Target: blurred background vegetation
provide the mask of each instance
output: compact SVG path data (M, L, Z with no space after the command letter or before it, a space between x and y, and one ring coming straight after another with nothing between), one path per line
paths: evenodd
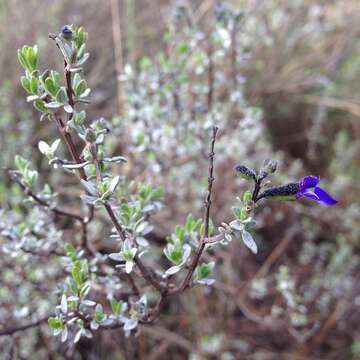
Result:
M62 70L54 55L54 47L48 39L48 32L57 32L62 24L83 25L89 33L88 45L91 56L85 70L88 83L92 90L91 103L87 110L93 120L102 116L110 122L113 134L111 147L131 159L122 172L129 178L150 181L165 188L165 207L156 217L156 225L149 239L154 245L161 244L177 223L183 224L187 213L201 214L206 177L206 158L202 154L207 145L210 120L216 120L221 129L216 161L213 221L216 225L230 216L229 211L236 194L246 185L234 176L233 168L238 162L256 168L268 157L280 159L279 174L274 182L294 181L308 174L319 175L339 201L337 206L327 209L301 204L268 203L258 210L259 229L256 236L261 252L256 257L236 242L216 253L219 265L216 271L217 281L213 288L191 290L169 305L153 332L125 340L119 332L100 332L92 343L81 342L70 356L50 335L46 326L13 336L12 341L23 344L13 358L154 359L355 359L360 357L360 292L359 275L360 225L360 103L358 98L360 79L360 4L358 0L238 0L226 1L204 0L181 1L171 0L118 0L95 1L0 0L0 163L2 168L0 186L0 207L21 213L21 191L2 170L13 166L13 156L18 152L33 160L42 175L42 181L50 183L61 192L65 204L75 192L68 177L51 176L48 165L37 149L38 140L55 138L53 125L46 121L40 123L38 113L27 104L19 79L21 71L16 59L16 50L24 44L39 44L41 65ZM4 278L2 278L0 324L5 325L9 311L21 310ZM8 263L7 277L19 278L18 289L22 286L19 268ZM106 246L99 229L93 228L98 249ZM5 358L11 346L9 341L0 344Z

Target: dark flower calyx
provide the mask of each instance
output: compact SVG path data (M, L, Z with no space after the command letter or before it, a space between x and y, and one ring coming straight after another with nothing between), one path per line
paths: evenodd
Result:
M242 165L238 165L235 167L235 171L246 180L252 180L257 181L257 179L256 172L252 169L246 166Z
M298 193L300 189L300 185L297 183L290 183L285 185L277 187L273 187L266 190L259 194L256 200L257 201L263 198L281 198L283 197L291 199L293 197L295 201L295 197L297 193Z
M263 198L275 199L282 200L296 200L304 198L311 200L323 206L328 206L335 205L338 201L335 199L322 188L318 185L320 180L318 176L309 175L301 179L296 183L292 183L285 185L268 189L264 191L258 195L255 202Z

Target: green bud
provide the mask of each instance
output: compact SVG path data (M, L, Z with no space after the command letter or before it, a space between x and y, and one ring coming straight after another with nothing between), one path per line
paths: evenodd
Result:
M62 329L64 325L62 319L57 317L49 317L48 319L48 323L50 327L51 328L55 330L58 329Z
M36 69L38 61L38 48L36 45L32 47L30 46L25 46L18 50L18 59L22 67L26 70L31 74Z
M85 133L85 140L89 143L95 143L97 139L96 133L92 130L93 129L88 128Z
M277 169L278 161L276 160L270 159L266 159L264 162L263 166L264 170L265 171L269 173L274 173Z

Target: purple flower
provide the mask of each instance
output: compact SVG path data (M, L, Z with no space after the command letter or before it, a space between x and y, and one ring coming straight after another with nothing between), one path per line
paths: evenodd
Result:
M328 194L325 190L318 186L317 186L319 182L319 178L315 176L306 176L300 180L298 184L299 186L299 190L296 194L297 199L304 197L314 201L320 204L327 206L333 205L338 202Z

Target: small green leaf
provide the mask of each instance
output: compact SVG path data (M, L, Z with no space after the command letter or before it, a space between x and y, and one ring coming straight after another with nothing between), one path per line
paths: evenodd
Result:
M45 108L50 109L57 109L61 107L62 105L62 104L56 101L52 101L54 102L46 103L45 104Z
M75 112L73 118L73 120L74 124L78 126L83 125L86 117L86 113L83 109L81 112Z
M243 195L243 203L246 204L252 199L252 193L250 191L246 191Z
M53 330L62 329L64 325L62 319L57 317L49 317L48 320L49 327L53 329Z
M55 98L58 90L52 78L49 77L45 80L44 85L45 89L49 95L50 95Z
M21 50L20 48L17 53L19 62L20 62L21 66L31 74L34 70L36 70L38 59L38 49L36 45L33 47L28 46L24 45Z
M77 60L79 60L83 57L85 52L86 44L83 43L78 49L77 54Z
M51 70L50 73L50 75L55 86L58 88L60 87L60 75L57 71Z
M50 147L51 152L54 153L55 153L55 152L57 149L61 141L60 139L56 139L52 144Z
M19 49L17 53L18 59L22 67L26 70L28 70L29 67L27 63L26 59L22 51L22 50Z
M122 301L118 301L114 298L110 300L110 303L112 311L116 316L120 315L124 307L124 303Z
M16 155L14 160L16 168L21 172L29 167L30 164L28 160L27 160L21 156L20 155Z
M72 85L73 89L77 87L81 80L81 76L77 73L73 76L72 83Z
M109 189L110 193L113 193L116 189L118 185L120 180L120 176L115 176L111 181Z
M30 81L30 85L31 93L35 95L39 94L38 93L38 79L34 76L32 76Z
M251 234L245 230L243 230L241 231L242 239L243 241L246 246L255 254L257 254L258 250L257 246Z
M73 113L74 110L73 109L71 105L67 104L65 105L64 106L64 111L70 114Z
M74 38L75 42L77 49L78 49L86 42L88 37L88 33L85 31L83 27L79 27L76 33L75 40Z
M68 243L64 245L64 249L66 254L73 262L77 260L76 251L75 247L71 244Z
M87 87L87 84L85 80L83 78L74 88L74 92L77 97L81 96L85 91Z
M48 111L47 107L45 106L45 102L42 100L41 100L38 99L33 102L34 107L39 111L44 113Z
M91 289L91 286L89 282L87 281L81 286L80 291L80 296L83 297L87 296Z
M30 65L31 70L30 72L36 69L37 68L38 58L38 49L37 45L32 46L34 47L29 47L27 57L28 62Z
M30 187L34 186L38 178L38 172L34 170L30 170L28 169L24 171L22 175L23 175L23 179L26 184Z
M44 141L39 141L38 146L40 152L45 155L49 155L48 154L50 151L50 146Z
M31 85L30 81L27 77L23 76L22 76L20 80L22 86L28 93L32 93L31 89Z
M236 206L232 207L232 211L234 215L236 218L240 218L241 212L241 208L239 207L234 207Z
M212 262L208 263L204 263L197 267L197 278L200 280L208 278L212 271L215 265L215 262Z
M89 52L87 52L81 57L82 58L78 60L76 64L76 66L80 66L79 67L83 65L88 59L90 55Z
M102 312L96 311L95 314L94 318L96 322L100 323L101 322L104 320L105 316L106 315Z
M60 103L64 104L68 100L66 91L64 87L61 87L57 92L55 98L58 103Z
M233 221L229 223L230 227L238 231L242 231L244 229L244 225L238 220L233 220Z
M79 262L78 260L74 262L72 270L72 276L76 283L78 287L82 284L81 269L80 270L81 265L80 264L80 260Z

